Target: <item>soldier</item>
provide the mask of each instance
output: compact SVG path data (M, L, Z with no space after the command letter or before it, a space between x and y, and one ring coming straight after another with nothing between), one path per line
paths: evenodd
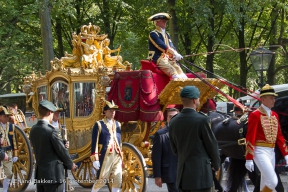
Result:
M181 91L180 95L183 107L182 111L171 119L169 133L170 143L173 153L178 156L177 181L177 185L179 192L210 192L213 185L213 178L211 168L218 172L220 165L220 159L217 141L211 129L210 120L206 115L201 112L197 113L196 109L200 106L199 96L200 98L200 91L194 86L185 86Z
M10 123L9 122L9 118L12 114L8 112L7 108L4 106L0 106L0 119L1 133L2 137L1 138L1 145L3 150L7 153L8 157L8 161L4 161L3 163L4 173L6 177L3 181L3 192L7 192L9 187L9 185L13 175L12 170L13 163L15 163L18 159L18 152L17 143L14 130L14 124Z
M97 192L103 186L107 183L112 183L112 192L119 192L121 187L122 181L122 155L121 150L122 146L121 139L121 127L120 123L114 120L115 110L119 107L112 102L105 101L106 104L103 110L105 115L105 117L101 120L96 122L93 128L92 136L91 153L90 157L94 167L97 171L97 180L94 184L92 188L92 192Z
M166 13L158 13L148 18L148 21L153 21L156 27L156 29L149 33L149 52L148 59L153 60L153 61L164 73L170 77L175 78L181 78L186 79L187 77L183 72L181 68L176 62L177 61L183 59L183 58L176 50L168 33L165 31L167 20L169 20L173 17L170 14Z
M53 117L51 123L58 132L59 130L59 134L60 133L63 140L63 142L66 148L69 149L69 141L67 140L68 139L63 137L65 137L64 135L65 133L61 125L59 120L60 118L60 114L63 110L62 108L58 108L56 105L56 111L54 112ZM64 185L63 188L63 192L67 191L66 190L66 185ZM68 184L71 185L71 183ZM65 136L67 137L67 135Z
M43 192L47 191L52 192L63 192L63 184L65 180L64 173L64 165L67 169L76 170L77 166L73 163L68 152L63 143L61 135L50 123L52 121L53 115L57 108L50 102L46 100L42 100L39 104L38 108L39 116L40 117L36 125L31 128L30 135L30 140L32 144L34 151L36 160L35 171L35 177L37 188L37 192Z
M278 146L288 165L288 151L281 129L280 125L279 118L276 112L275 112L270 109L274 106L276 94L274 88L267 84L260 89L260 96L261 104L259 108L251 113L248 118L248 125L246 137L247 144L246 145L246 162L245 166L250 172L254 171L254 166L253 159L256 164L261 174L260 192L272 192L277 185L278 181L277 176L275 172L275 143Z
M61 133L61 137L63 138L64 130L63 130L59 120L60 120L60 114L62 110L63 112L63 109L61 108L56 107L56 111L54 112L53 117L51 123L54 127L55 129ZM67 140L64 141L63 139L63 142L66 148L69 149L69 141Z

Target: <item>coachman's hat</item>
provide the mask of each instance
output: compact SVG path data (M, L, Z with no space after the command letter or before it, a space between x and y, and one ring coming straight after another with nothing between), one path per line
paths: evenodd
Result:
M149 21L153 21L157 20L162 19L170 20L172 17L170 14L166 13L159 13L155 14L149 17L148 20Z
M105 111L111 109L117 109L118 107L118 105L115 105L114 101L113 100L110 102L105 100L105 105L103 111Z
M191 98L195 99L199 98L200 94L200 93L197 87L193 86L186 86L181 90L180 95L183 98Z
M239 111L243 111L243 109L236 105L234 105L233 108L234 109L229 112ZM243 101L241 100L237 101L242 104L243 104Z
M43 108L44 107L53 112L55 112L57 109L52 102L51 102L47 100L42 100L41 102L40 100L39 106L40 104Z
M267 95L278 96L278 94L276 94L274 88L272 87L268 84L265 85L265 86L261 88L260 93L260 97Z
M0 106L0 115L5 115L12 116L13 114L8 112L8 110L6 106Z
M53 105L56 107L56 112L64 111L63 110L63 108L59 108L57 104Z

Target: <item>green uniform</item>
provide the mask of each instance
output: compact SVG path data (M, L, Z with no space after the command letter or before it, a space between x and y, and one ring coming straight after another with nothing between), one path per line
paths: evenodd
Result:
M49 190L53 188L53 191L62 191L58 190L58 186L62 184L65 180L64 171L64 167L65 165L68 169L72 169L73 163L69 155L68 151L65 147L60 133L50 124L44 120L39 120L36 125L33 126L30 132L30 140L32 144L35 155L36 160L35 173L35 177L37 184L37 192L39 186L44 185L49 188Z
M177 183L179 191L202 191L206 189L209 190L213 186L212 167L216 170L218 170L220 166L220 159L218 145L217 141L211 129L210 123L210 119L205 115L197 112L191 108L185 108L177 115L171 119L170 124L169 135L170 139L170 143L173 153L178 156Z

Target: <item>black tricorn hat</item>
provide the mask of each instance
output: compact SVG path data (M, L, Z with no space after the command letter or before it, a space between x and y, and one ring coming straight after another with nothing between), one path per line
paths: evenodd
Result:
M234 104L233 108L234 109L229 112L239 111L243 111L244 110L240 107ZM243 104L243 101L241 100L237 101L242 104Z
M157 20L162 19L170 20L172 17L170 14L166 13L159 13L155 14L149 17L148 20L149 21L153 21Z
M12 113L10 113L6 106L0 106L0 115L5 115L12 116Z
M111 109L117 109L118 107L118 105L115 105L114 101L113 100L110 102L105 100L105 105L103 109L103 111L105 111Z

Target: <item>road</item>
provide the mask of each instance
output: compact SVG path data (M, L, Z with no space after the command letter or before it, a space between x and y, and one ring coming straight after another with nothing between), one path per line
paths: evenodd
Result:
M167 188L165 184L163 184L162 188L160 188L154 184L154 179L150 178L148 178L147 192L167 192ZM75 189L73 190L76 192L91 192L91 189L87 188L83 188L76 183L74 181L72 185ZM288 191L288 175L281 175L281 179L285 190ZM26 190L26 192L35 192L36 187L32 184L30 184ZM109 192L108 188L105 186L98 192ZM224 188L226 179L225 176L225 172L224 175L222 182L222 185ZM253 185L249 184L248 187L251 192L253 191L254 187ZM73 178L72 175L69 175L69 177L73 182ZM2 188L0 191L1 192Z

